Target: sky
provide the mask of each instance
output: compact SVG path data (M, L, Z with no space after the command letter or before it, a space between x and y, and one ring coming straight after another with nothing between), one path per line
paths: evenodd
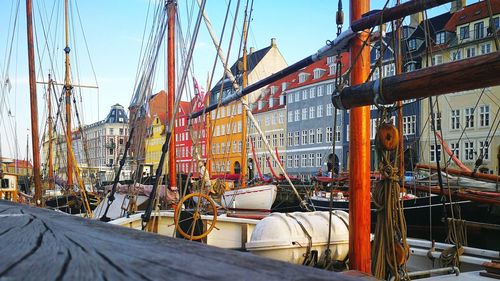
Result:
M154 6L156 0L70 0L70 39L72 79L73 84L98 86L98 90L87 88L74 88L81 122L85 125L104 119L111 106L117 103L127 108L133 93L137 72L144 27L151 23L146 20L149 5ZM326 40L334 40L336 29L335 19L337 0L254 0L247 47L253 47L257 50L269 46L271 38L276 38L278 47L289 65L312 54L325 45ZM25 158L27 138L31 128L30 121L25 1L15 0L0 0L0 121L1 156ZM46 81L49 69L56 69L52 74L56 81L62 83L64 79L64 19L63 0L34 0L35 58L37 81ZM212 68L215 56L215 49L206 28L202 23L193 57L194 74L201 85L206 85L207 77ZM221 33L224 16L229 0L207 0L206 12L218 37ZM195 0L177 0L181 27L185 35L189 23L188 14L192 13L191 32L199 9ZM46 131L46 85L39 84L37 88L39 125L40 136ZM165 88L164 50L160 54L154 93ZM240 38L245 1L241 1L237 19L235 38ZM343 0L345 18L344 29L348 26L349 18L348 0ZM239 39L235 39L231 53L230 65L235 61ZM371 10L383 8L385 0L371 1ZM231 16L229 20L231 27L236 11L236 0L232 0ZM449 11L449 4L432 10L434 14ZM227 52L229 28L221 47ZM220 67L215 70L215 80L221 79L222 71ZM395 0L389 0L389 6L395 5ZM8 79L11 87L5 86Z

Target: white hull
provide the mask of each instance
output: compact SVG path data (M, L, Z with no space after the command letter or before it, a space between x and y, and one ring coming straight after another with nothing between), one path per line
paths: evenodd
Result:
M226 208L245 210L271 210L272 205L276 199L277 191L277 185L263 185L259 186L244 188L235 190L225 191L221 199L221 204Z

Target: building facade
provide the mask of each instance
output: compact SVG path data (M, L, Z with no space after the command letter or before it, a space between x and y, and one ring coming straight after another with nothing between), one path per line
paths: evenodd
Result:
M442 135L445 143L460 161L471 169L487 173L499 173L500 132L496 128L499 122L495 115L499 109L500 87L490 87L463 92L450 94L433 98L434 106L435 127L437 132ZM487 3L483 1L475 3L458 10L453 14L440 31L435 33L428 51L430 55L423 60L431 66L481 55L496 51L494 33L499 33L500 1L492 1L493 20L490 24ZM428 125L423 131L420 143L422 150L422 162L431 163L438 161L448 161L451 157L444 152L443 144L434 142L434 130ZM425 99L422 103L422 122L429 122L430 110L429 100ZM455 163L450 161L451 165L456 167Z
M287 149L286 144L286 93L294 77L292 74L269 85L262 94L252 105L252 112L272 149L272 153L276 155L283 167L285 167ZM258 133L256 128L253 123L249 121L247 144L249 171L249 179L258 176L257 164L262 173L271 176L273 171L278 175L283 173L278 167L278 164L270 154L264 143L263 137Z
M287 148L286 161L287 173L305 178L309 178L313 175L334 170L339 172L342 162L342 144L341 140L343 119L340 110L337 114L337 123L334 131L334 110L330 95L334 92L337 69L336 57L328 57L309 66L294 74L294 79L286 93L287 125ZM341 57L343 67L342 72L347 69L349 56L344 53Z
M246 124L243 124L243 115L244 113L241 101L235 101L214 111L209 115L208 122L209 125L208 132L210 140L210 147L208 161L209 172L213 175L219 176L224 175L231 175L238 178L242 172L242 165L243 161L247 161L246 154L243 150L243 141L246 141ZM269 46L260 50L255 51L251 47L247 57L247 65L248 85L256 82L282 69L287 66L286 62L283 57L278 48L274 37ZM234 90L230 81L226 79L218 82L216 86L211 89L209 95L209 104L216 104L220 99L228 96L234 94ZM230 69L240 86L242 82L242 58L239 58ZM263 89L254 92L246 97L250 105L262 94Z

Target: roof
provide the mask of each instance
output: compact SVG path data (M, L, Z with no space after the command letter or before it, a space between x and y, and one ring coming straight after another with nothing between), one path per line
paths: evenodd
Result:
M275 82L271 83L263 93L262 95L258 97L254 104L258 105L259 101L263 101L263 105L261 109L258 109L258 106L255 106L252 111L254 114L259 113L266 112L272 110L280 109L285 107L285 102L280 106L279 100L281 95L286 93L289 87L293 82L297 75L293 73L280 79ZM288 85L285 91L282 90L282 83L287 83ZM271 94L271 87L276 87L276 90L274 94ZM271 108L269 101L271 97L273 100L273 105Z
M467 6L456 12L453 15L445 25L445 29L450 32L456 32L456 26L475 21L484 18L489 17L489 14L486 1L482 1ZM492 0L491 5L493 14L497 14L500 13L500 0Z
M423 21L417 26L412 34L408 37L407 42L414 39L421 43L417 43L417 48L414 50L408 50L408 43L402 45L406 52L410 52L414 54L408 57L413 57L418 56L417 54L422 52L426 49L425 40L425 25L427 24L429 28L429 33L430 38L435 38L435 34L441 31L444 31L445 26L451 17L453 15L449 12L441 14Z
M128 118L123 106L119 105L120 104L116 104L112 106L110 111L105 119L105 123L128 123Z
M18 160L13 159L13 162L6 165L8 167L16 167L16 160L17 162L17 167L20 168L31 168L33 167L31 163L30 162L25 160L21 160L17 159Z
M251 72L260 62L271 49L272 45L254 52L247 55L247 72ZM244 59L241 56L230 68L231 72L236 79L239 85L241 83L241 72L238 68L238 64ZM221 90L222 79L209 91L213 93ZM226 89L232 87L232 83L226 78L224 81L223 88Z

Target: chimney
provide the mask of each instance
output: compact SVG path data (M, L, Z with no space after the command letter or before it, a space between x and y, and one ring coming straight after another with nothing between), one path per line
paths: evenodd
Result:
M454 13L460 10L464 7L466 6L466 0L454 0L451 4L451 6L450 13Z
M409 26L412 27L417 27L423 20L423 18L422 13L418 12L420 13L412 14L410 17L410 22Z
M276 38L271 38L271 47L277 47Z
M249 54L253 54L255 52L255 48L254 47L250 47L249 52Z

